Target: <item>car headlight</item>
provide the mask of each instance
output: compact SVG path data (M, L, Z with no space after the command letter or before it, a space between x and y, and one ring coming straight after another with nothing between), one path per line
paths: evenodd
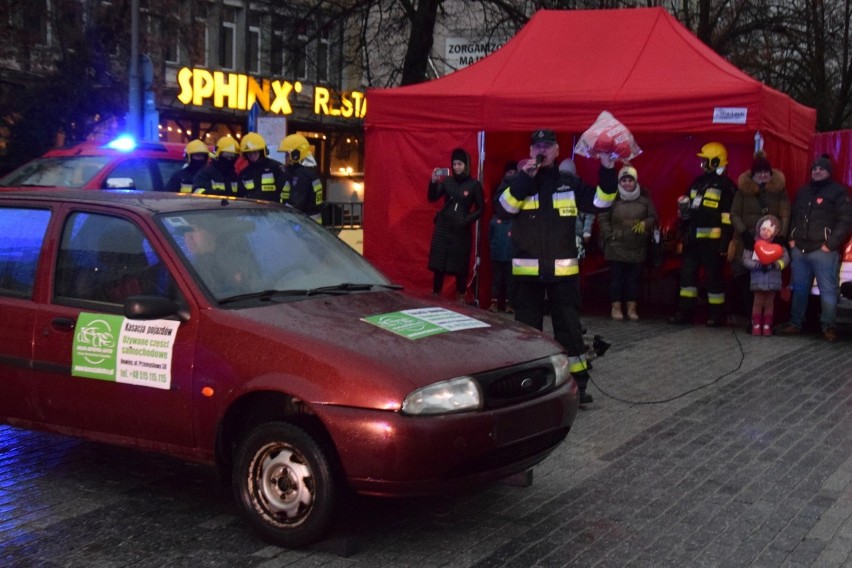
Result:
M552 355L550 359L553 366L555 377L554 386L558 387L565 383L571 377L569 369L569 361L567 355L559 353L561 354Z
M482 398L478 384L471 377L465 376L432 384L414 391L405 398L402 405L402 413L412 415L435 415L475 410L482 407Z

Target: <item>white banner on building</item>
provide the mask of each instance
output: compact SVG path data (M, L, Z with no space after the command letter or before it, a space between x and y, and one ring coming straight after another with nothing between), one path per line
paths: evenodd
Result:
M449 37L446 39L445 56L445 60L448 66L453 70L457 70L465 67L481 59L500 48L505 44L505 40L499 40L495 39L478 41L460 37Z

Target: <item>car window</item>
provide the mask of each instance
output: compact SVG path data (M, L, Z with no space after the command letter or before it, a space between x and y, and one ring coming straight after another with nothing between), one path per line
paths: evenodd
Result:
M72 157L48 157L35 160L12 172L0 180L0 186L37 186L77 188L81 187L88 182L100 171L104 168L111 158L107 156L76 156Z
M162 215L160 219L189 268L195 273L200 283L217 301L237 294L248 294L269 290L311 289L348 283L385 285L388 281L358 254L310 218L283 208L265 209L218 210Z
M174 173L181 169L184 164L183 161L160 159L156 159L155 163L159 172L161 183L155 190L160 191L165 190L165 186L168 182Z
M0 294L27 297L31 297L34 288L35 274L46 230L50 217L50 211L42 209L0 208Z
M108 178L127 178L132 179L134 183L133 188L138 190L149 191L153 191L157 188L155 182L152 176L152 170L150 160L146 158L132 158L119 162L108 174ZM156 174L159 175L158 169Z
M81 212L70 215L63 230L56 270L55 299L94 301L121 305L128 296L139 295L153 295L176 299L176 289L170 274L138 226L129 220L98 214Z

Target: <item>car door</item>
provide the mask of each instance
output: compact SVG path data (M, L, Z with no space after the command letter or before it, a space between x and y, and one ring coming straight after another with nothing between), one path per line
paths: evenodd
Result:
M2 320L0 327L0 420L39 420L39 414L36 402L37 380L32 370L34 323L38 309L34 297L37 270L42 254L42 249L52 212L49 208L28 205L14 206L0 206L0 316Z
M132 219L93 211L76 210L69 213L60 231L52 275L51 300L45 303L36 323L34 357L42 371L39 400L44 414L57 428L97 439L127 443L167 451L173 446L190 447L194 443L191 405L192 354L196 330L193 321L181 322L175 331L171 351L164 347L153 353L155 364L124 353L139 351L117 343L127 327L165 327L170 324L123 318L123 302L128 296L141 295L168 297L180 303L186 302L163 257L141 225ZM86 366L75 363L71 353L82 344L103 348L114 348L116 369L112 376L85 375ZM140 366L131 370L134 377L142 379L135 384L123 382L117 367L124 358L133 359L128 364ZM145 382L154 369L167 371L168 383Z

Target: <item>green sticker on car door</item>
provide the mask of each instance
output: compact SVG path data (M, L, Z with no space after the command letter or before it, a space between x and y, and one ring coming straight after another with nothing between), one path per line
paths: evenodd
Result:
M81 313L78 317L72 353L72 375L77 376L164 389L170 389L171 383L172 351L180 322L168 320L131 320L122 316L86 313Z

